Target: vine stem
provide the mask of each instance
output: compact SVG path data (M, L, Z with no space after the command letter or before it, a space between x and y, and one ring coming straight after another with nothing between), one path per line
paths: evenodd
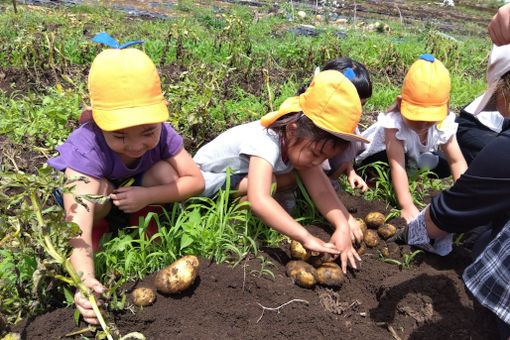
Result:
M42 245L49 254L61 265L62 265L71 277L72 285L79 289L84 296L88 299L104 332L109 340L113 340L110 329L107 325L97 305L94 295L90 291L83 283L81 279L70 262L69 258L65 258L57 251L53 245L49 235L44 235ZM37 198L35 192L31 192L30 197L38 223L41 227L45 225ZM63 281L69 283L71 282L68 280L62 280Z

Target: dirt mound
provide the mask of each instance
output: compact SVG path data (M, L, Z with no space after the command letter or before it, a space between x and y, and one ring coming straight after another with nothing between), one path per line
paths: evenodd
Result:
M141 332L149 339L238 339L337 338L360 339L497 339L493 315L479 305L467 291L460 277L463 270L470 262L470 250L458 246L447 258L424 253L415 257L410 269L381 261L377 249L369 249L362 257L361 267L358 271L350 270L342 287L333 289L317 286L313 289L299 288L285 273L285 265L290 259L288 244L282 244L280 248L267 248L233 268L227 264L216 264L201 258L199 276L192 288L183 295L165 297L159 293L154 304L141 310L115 312L110 315L122 334L135 331ZM85 328L85 323L75 326L72 308L61 308L19 323L12 331L20 332L23 339L35 339L64 338L65 334ZM363 217L372 210L387 212L383 202L365 200L342 193L341 197L347 208L357 217ZM326 240L332 232L328 226L309 226L311 232ZM137 287L154 287L152 275L141 281L130 285L129 291ZM402 260L401 255L413 251L407 246L400 246L394 258ZM391 220L394 225L403 226L402 219ZM275 275L264 274L262 268L269 269ZM84 336L94 336L89 332ZM266 259L261 262L260 255Z

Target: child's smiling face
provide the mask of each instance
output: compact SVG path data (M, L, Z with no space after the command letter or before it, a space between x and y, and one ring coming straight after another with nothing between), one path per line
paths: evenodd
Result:
M343 152L344 148L343 146L335 145L333 141L329 140L324 140L315 142L308 139L303 139L290 144L287 149L287 154L290 162L296 170L307 169L312 167L319 166L327 159L331 158Z
M162 124L158 123L156 124L151 124L141 125L114 131L103 131L106 143L112 150L116 152L124 163L129 166L131 163L137 160L147 151L156 147L160 139Z

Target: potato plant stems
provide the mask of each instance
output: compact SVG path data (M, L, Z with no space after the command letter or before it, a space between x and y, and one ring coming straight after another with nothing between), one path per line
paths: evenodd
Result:
M43 240L40 239L40 243L50 256L61 265L62 265L70 276L70 278L66 278L61 276L55 276L59 279L79 289L84 296L88 299L108 340L113 340L110 329L107 325L97 305L94 294L90 292L90 291L83 283L70 262L70 259L63 256L57 251L53 245L49 235L44 235ZM35 192L31 191L30 197L37 220L40 226L44 226L45 224L42 216L40 207Z

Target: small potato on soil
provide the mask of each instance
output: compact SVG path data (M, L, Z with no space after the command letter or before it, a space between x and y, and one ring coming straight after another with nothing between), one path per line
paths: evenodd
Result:
M164 294L173 294L182 292L189 288L194 282L198 274L199 262L197 257L192 255L188 255L179 259L170 265L159 271L155 279L155 285L158 291Z
M136 289L132 292L132 299L134 304L138 306L143 307L147 306L151 304L155 301L156 297L156 295L152 289L144 287L141 287Z
M357 253L361 256L363 254L364 254L367 249L366 244L364 242L360 242L362 243L356 248Z
M365 241L366 246L371 248L376 247L379 243L379 237L376 230L368 229L364 238L364 243Z
M367 229L367 226L365 222L362 218L356 218L356 222L357 221L360 228L363 234L364 235Z
M309 252L303 247L301 243L295 240L291 240L290 250L292 259L299 260L307 261L308 260L310 256L310 252Z
M341 286L344 281L344 277L341 269L339 265L333 262L325 262L320 267L316 268L317 272L318 282L321 284L331 287L337 287Z
M290 261L286 266L286 271L288 276L298 285L305 288L312 288L317 282L317 272L315 268L310 264L299 260L294 261Z
M377 229L377 228L385 223L385 217L382 213L378 212L371 212L365 217L365 221L368 228Z
M377 231L380 237L386 240L387 239L391 237L395 234L397 230L396 227L391 224L385 223L378 228Z
M381 254L386 258L390 256L388 247L387 246L383 246L380 251L381 251Z

